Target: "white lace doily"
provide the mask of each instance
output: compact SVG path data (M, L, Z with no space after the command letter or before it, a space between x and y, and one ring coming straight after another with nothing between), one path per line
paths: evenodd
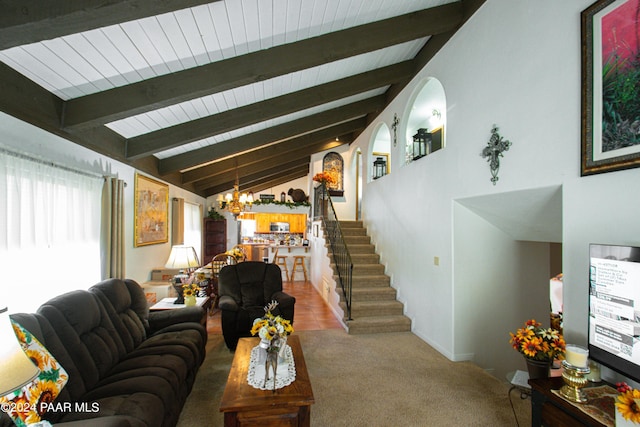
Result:
M250 362L247 380L248 384L255 388L263 390L274 390L274 381L272 372L269 379L265 382L265 362L258 363L258 356L260 349L257 345L251 350ZM287 345L285 349L284 361L278 363L275 387L276 390L289 385L295 380L296 374L295 365L291 347Z

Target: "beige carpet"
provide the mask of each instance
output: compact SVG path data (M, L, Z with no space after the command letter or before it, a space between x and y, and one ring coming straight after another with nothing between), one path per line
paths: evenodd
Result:
M526 426L530 425L530 399L522 400L518 391L511 391L511 400L516 409L517 419L511 407L508 384L495 378L473 364L465 362L451 362L414 335L408 332L370 335L349 335L341 330L295 332L300 338L314 393L315 403L311 408L311 425L320 427L351 426ZM210 335L207 358L200 370L193 389L186 403L178 423L178 427L209 426L223 426L223 418L219 406L233 355L225 346L221 335Z

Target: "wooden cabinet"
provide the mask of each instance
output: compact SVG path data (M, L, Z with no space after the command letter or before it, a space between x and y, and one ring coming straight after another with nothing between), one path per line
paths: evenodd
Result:
M270 221L271 223L270 216L272 214L266 213L257 213L255 214L256 226L256 232L259 233L269 233L270 231Z
M532 389L532 421L531 425L535 427L541 426L568 427L582 427L586 426L593 427L604 427L604 424L592 417L552 391L560 389L564 383L562 377L554 377L550 378L545 378L529 380L529 383ZM606 409L610 418L615 418L613 397L610 404L603 404L602 402L598 405L599 409Z
M226 223L225 219L220 220L208 218L205 218L203 225L203 239L202 260L200 260L202 265L209 263L214 256L218 254L226 251L227 242Z
M290 233L304 233L306 229L306 221L307 215L305 214L270 213L255 213L256 227L256 233L270 233L270 224L274 222L284 222L290 224Z
M307 214L291 214L290 225L290 231L293 233L305 233L306 229L306 224Z

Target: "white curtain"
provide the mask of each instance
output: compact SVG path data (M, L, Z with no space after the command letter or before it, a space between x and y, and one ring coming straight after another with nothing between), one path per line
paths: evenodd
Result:
M102 215L101 248L101 266L102 270L101 275L101 279L114 278L124 279L126 273L124 221L124 189L125 185L124 181L114 177L110 177L105 179L102 192Z
M0 150L0 201L3 205L0 212L0 269L5 275L0 286L0 305L7 306L11 312L31 312L52 297L73 289L85 289L100 281L100 253L99 249L101 189L103 178L27 157Z
M190 203L188 202L184 202L184 226L183 230L184 236L184 245L191 246L195 249L201 264L203 263L201 251L202 245L202 225L203 221L202 214L202 205Z

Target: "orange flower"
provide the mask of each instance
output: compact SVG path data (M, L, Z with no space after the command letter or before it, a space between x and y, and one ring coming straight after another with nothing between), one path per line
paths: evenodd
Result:
M549 328L542 328L542 325L534 319L530 319L525 322L524 326L516 331L516 333L510 333L510 343L515 350L520 352L527 358L536 360L551 361L555 359L563 359L565 350L565 342L559 331Z

